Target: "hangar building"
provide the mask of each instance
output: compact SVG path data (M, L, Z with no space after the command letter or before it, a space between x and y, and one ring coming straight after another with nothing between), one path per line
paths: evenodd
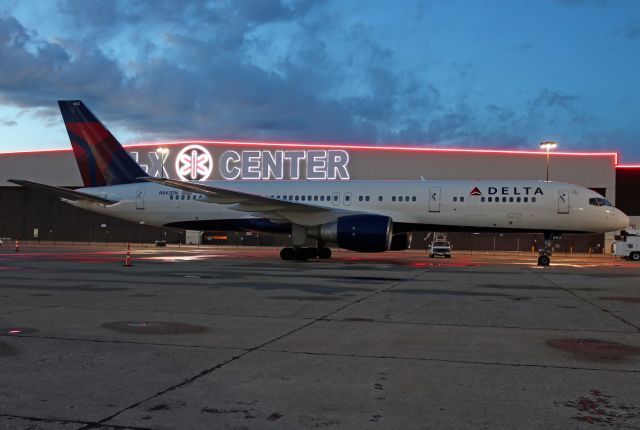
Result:
M126 149L150 176L189 180L315 180L338 181L378 179L482 179L545 179L547 154L541 151L464 149L321 144L210 141L180 141L176 142L124 145ZM30 191L9 183L7 179L25 179L52 185L76 188L83 185L71 148L26 152L0 153L0 236L29 241L103 242L107 243L148 242L165 239L171 243L184 243L191 240L186 231L152 227L115 219L81 210L61 202L56 198ZM630 216L632 224L640 224L640 202L635 185L640 183L640 166L620 165L617 152L550 152L549 165L549 179L582 185L597 191ZM523 234L468 234L459 233L449 235L456 249L487 250L529 250L541 241L541 235ZM614 234L604 235L566 235L558 245L558 251L595 252L609 252ZM287 237L224 232L206 232L203 237L210 243L257 245L286 245ZM413 247L424 248L428 238L414 236ZM144 211L144 196L140 196L139 208Z

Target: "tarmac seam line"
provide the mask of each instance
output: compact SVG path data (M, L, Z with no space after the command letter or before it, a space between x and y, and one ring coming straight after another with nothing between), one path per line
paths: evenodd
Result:
M92 428L109 427L117 429L147 430L152 430L152 429L145 427L128 426L114 425L104 426L96 422L80 420L71 420L54 418L50 418L34 417L0 413L0 417L21 419L34 422L58 423L69 424L76 424L88 426L93 426L87 428Z
M428 268L412 275L408 278L395 283L385 288L379 289L368 295L360 298L322 316L285 333L269 340L240 354L218 364L212 368L206 369L195 375L179 383L169 387L129 406L97 422L100 424L104 424L119 415L157 397L187 385L223 367L228 364L233 362L272 343L276 342L290 335L306 328L315 323L323 320L338 312L342 311L348 307L361 302L375 295L393 288L406 282L429 270ZM85 426L78 430L90 430L91 426Z
M577 294L568 288L564 287L549 279L544 275L537 271L533 273L535 273L549 283L553 285L562 289L576 298L594 307L618 320L626 325L630 326L636 330L636 332L640 332L640 328L631 322L609 310Z
M542 364L510 363L477 361L446 359L419 357L406 357L398 356L376 355L348 354L302 351L283 350L271 349L261 349L265 352L270 352L318 356L339 357L344 357L370 359L405 360L412 361L438 362L442 363L493 366L516 367L525 367L549 369L590 371L622 373L630 373L635 374L640 373L640 370L615 369L566 366L544 365Z

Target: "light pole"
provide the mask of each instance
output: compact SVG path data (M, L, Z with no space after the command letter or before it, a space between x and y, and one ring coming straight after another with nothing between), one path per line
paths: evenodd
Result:
M165 159L169 152L169 149L161 147L161 148L156 149L156 151L159 155L161 159L161 178L164 179L164 171L165 173L164 165Z
M557 142L553 141L546 141L540 143L540 148L546 150L546 181L549 181L549 166L550 150L557 148L558 144Z

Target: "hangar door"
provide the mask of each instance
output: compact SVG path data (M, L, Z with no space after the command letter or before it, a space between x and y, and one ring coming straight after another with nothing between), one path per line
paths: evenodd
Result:
M430 187L429 190L429 202L428 204L429 208L429 212L440 212L440 202L441 188L439 187Z
M568 190L558 190L558 213L561 214L568 214L569 212L569 194Z

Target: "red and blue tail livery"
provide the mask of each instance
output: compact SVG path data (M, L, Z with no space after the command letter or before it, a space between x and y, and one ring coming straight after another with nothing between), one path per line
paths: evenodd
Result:
M70 140L72 147L85 187L92 187L133 183L138 182L139 178L148 176L140 166L134 161L117 140L110 132L81 101L76 100L58 102Z

